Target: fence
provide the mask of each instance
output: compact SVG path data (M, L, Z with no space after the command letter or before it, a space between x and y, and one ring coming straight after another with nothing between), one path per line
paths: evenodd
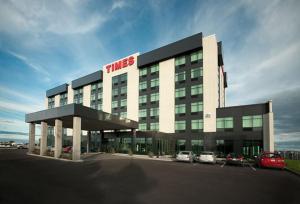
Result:
M284 159L296 160L300 160L300 151L283 151L279 153L284 157Z

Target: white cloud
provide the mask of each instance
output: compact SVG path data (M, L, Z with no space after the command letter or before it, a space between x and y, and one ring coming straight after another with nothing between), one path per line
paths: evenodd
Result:
M112 5L110 12L111 10L111 12L117 9L120 9L126 6L126 2L124 1L119 1L121 0L117 1L114 1Z

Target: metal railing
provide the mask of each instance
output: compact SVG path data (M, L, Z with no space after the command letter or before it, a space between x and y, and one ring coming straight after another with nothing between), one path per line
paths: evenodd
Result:
M300 160L300 151L280 151L280 154L285 158L283 159L296 160Z

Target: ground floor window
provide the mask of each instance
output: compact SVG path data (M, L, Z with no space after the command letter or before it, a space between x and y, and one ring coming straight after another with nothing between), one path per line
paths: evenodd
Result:
M263 145L261 140L244 140L243 142L242 153L244 156L249 157L258 156L262 151Z
M233 140L216 140L216 146L217 152L225 155L233 152Z
M180 139L176 141L176 152L182 151L186 150L186 140Z
M191 140L191 145L193 153L198 154L204 150L203 141L204 140Z

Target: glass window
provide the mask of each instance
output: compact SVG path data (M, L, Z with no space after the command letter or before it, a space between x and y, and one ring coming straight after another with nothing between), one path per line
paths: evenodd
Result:
M262 127L262 123L263 125L262 120L262 115L257 115L253 116L253 127Z
M91 86L92 90L95 90L97 88L96 84L92 84L92 88Z
M98 95L98 99L102 99L102 95L103 96L101 91L100 93L99 91Z
M139 70L139 76L143 76L147 75L147 68L143 68Z
M184 65L186 61L185 58L185 56L180 56L182 57L177 57L175 60L175 66L177 66Z
M195 130L202 130L203 128L203 120L192 120L191 122L191 126L192 128L190 129Z
M159 114L159 108L151 108L150 111L150 116L158 116Z
M176 89L175 91L175 95L176 99L178 97L185 97L186 93L185 88L178 88L180 89Z
M147 95L142 95L144 96L139 96L139 101L140 105L142 103L147 103Z
M233 128L233 117L226 117L224 118L217 118L217 127L218 129L222 129L226 128L224 129L228 128L226 129L230 128L229 129Z
M151 87L154 87L159 86L159 80L157 77L156 79L152 79L151 82Z
M97 85L98 89L102 88L103 87L103 83L101 82L100 81Z
M154 73L159 71L159 65L157 64L153 65L151 67L151 73Z
M127 112L121 112L120 115L121 118L126 118L127 116Z
M121 87L121 94L126 94L127 92L127 87L125 86L123 87Z
M113 84L117 84L118 82L118 76L114 76L113 78L112 76L112 82Z
M102 110L102 103L98 103L97 108L97 110Z
M142 118L143 117L147 117L147 110L145 109L141 109L143 110L139 110L139 117Z
M191 95L195 95L202 94L203 91L202 84L201 85L197 85L191 86Z
M116 88L112 90L112 92L113 96L117 96L119 93L118 92L118 88Z
M147 89L147 83L145 80L144 82L140 82L139 85L139 90L142 90Z
M122 99L120 105L122 107L127 106L127 99Z
M123 74L121 75L120 76L120 81L122 82L126 82L127 80L127 74Z
M142 130L146 130L147 128L147 124L145 123L140 123L139 126L139 128L137 129Z
M253 127L252 122L252 116L243 116L242 118L243 122L242 126L243 124L243 128L249 128Z
M202 67L197 68L191 69L191 77L192 79L195 78L202 76L203 76L203 71Z
M159 129L159 123L150 123L150 130L154 131L158 131Z
M203 57L202 50L195 52L191 54L191 62L194 62L202 59Z
M191 103L191 112L199 112L203 111L203 102L193 102L195 103Z
M176 73L175 80L176 82L180 81L184 81L186 79L185 72L186 71L182 71L184 72Z
M180 105L175 105L175 114L181 114L186 113L186 105L184 104L178 104Z
M91 95L91 100L95 100L96 99L96 95L94 94Z
M152 102L160 100L159 99L159 93L155 93L151 94L151 98L150 101Z
M112 108L117 108L118 106L118 101L113 101L112 104Z
M175 130L185 130L186 128L186 121L175 121Z
M255 115L253 116L243 116L242 121L243 119L243 128L261 127L263 126L262 117L262 115Z

